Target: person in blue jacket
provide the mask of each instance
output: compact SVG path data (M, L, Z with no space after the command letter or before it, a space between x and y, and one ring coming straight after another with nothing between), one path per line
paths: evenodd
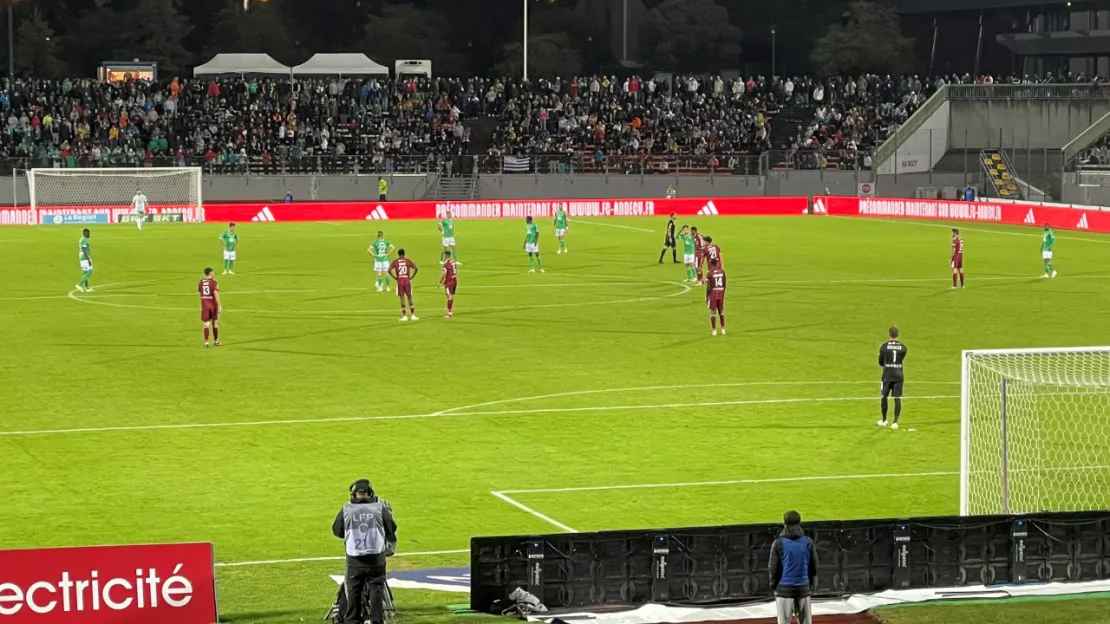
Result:
M810 599L812 588L816 587L817 577L817 553L813 542L802 531L800 513L792 510L784 513L784 528L772 545L768 569L771 583L776 599L778 624L790 624L792 617L796 616L799 624L812 624L812 615Z

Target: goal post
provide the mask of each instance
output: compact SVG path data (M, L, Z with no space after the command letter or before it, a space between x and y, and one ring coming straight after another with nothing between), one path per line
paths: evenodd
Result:
M139 189L147 198L147 213L157 215L181 214L186 221L202 220L202 170L198 167L173 167L169 168L37 168L27 171L28 186L31 208L39 215L54 213L63 214L77 212L106 214L111 222L131 211L132 200Z
M1047 511L1077 511L1110 509L1110 346L1064 348L973 350L962 353L961 380L960 515L1020 514Z

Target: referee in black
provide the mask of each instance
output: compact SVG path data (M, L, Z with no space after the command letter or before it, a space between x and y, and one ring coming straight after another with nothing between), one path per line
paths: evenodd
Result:
M881 399L881 411L882 417L877 424L881 427L886 427L888 423L888 397L894 395L894 419L890 425L891 429L897 429L901 412L904 380L904 362L907 352L906 346L898 340L900 334L897 327L891 327L888 332L889 340L879 347L878 363L882 368Z
M664 246L659 257L658 263L663 264L666 250L670 247L672 254L672 259L673 263L680 263L677 259L677 247L675 235L676 224L675 215L672 211L669 216L669 220L667 224Z
M367 618L374 624L382 624L384 617L384 603L388 590L386 586L386 558L396 546L396 526L390 505L376 497L368 479L360 479L350 486L351 501L341 509L334 520L332 529L335 536L344 540L346 555L345 587L347 594L346 607L341 615L343 624L363 624ZM370 614L364 613L363 595L369 590Z

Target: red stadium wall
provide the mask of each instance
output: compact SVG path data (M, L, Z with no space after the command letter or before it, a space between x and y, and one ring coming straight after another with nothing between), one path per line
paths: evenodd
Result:
M417 201L409 202L379 202L211 203L198 210L154 206L152 212L185 212L185 221L231 222L291 222L438 219L450 208L455 218L550 218L560 206L573 217L664 216L672 212L680 216L785 216L809 214L810 200L806 197L722 197L714 198L559 200L484 200L452 202ZM1047 222L1060 229L1110 233L1110 213L1094 207L1063 207L1030 203L976 202L912 199L817 196L812 199L813 214L822 215L960 221L1040 226ZM112 220L131 211L115 206L53 207L0 209L0 225L31 225L47 219L46 215L108 215Z
M587 200L484 200L441 202L427 201L399 202L354 202L234 203L205 205L205 221L315 221L433 219L441 218L448 209L455 218L522 218L526 216L541 218L552 217L557 208L562 207L572 217L664 216L672 212L682 216L701 215L801 215L807 210L809 199L805 197L746 197L742 198L692 198L651 200L637 199Z
M1041 226L1047 222L1057 229L1089 231L1106 233L1110 232L1110 212L1104 212L1095 207L1089 209L1054 207L1031 203L967 202L939 200L844 197L819 197L813 201L814 213L841 216L920 219L948 221L964 221L1018 225Z

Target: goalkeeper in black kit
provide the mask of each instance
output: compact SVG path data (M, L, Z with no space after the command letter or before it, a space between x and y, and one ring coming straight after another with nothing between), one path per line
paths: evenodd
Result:
M882 417L877 424L885 428L888 424L888 398L893 394L894 402L894 419L890 425L891 429L898 429L902 405L904 378L904 362L907 352L906 346L898 340L900 331L895 327L891 327L888 333L889 339L879 348L878 363L882 368L881 399L881 411Z

